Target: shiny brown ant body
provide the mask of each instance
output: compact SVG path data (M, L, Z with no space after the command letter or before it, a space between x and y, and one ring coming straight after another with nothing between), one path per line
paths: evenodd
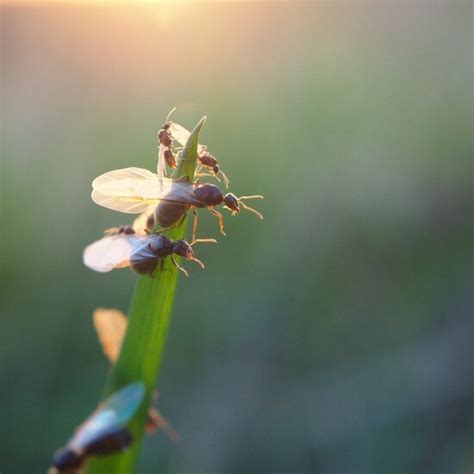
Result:
M139 250L130 257L130 266L138 273L152 275L158 265L158 261L170 256L173 263L176 268L188 276L187 271L180 266L174 258L174 254L178 255L190 261L194 261L204 268L204 264L194 256L193 250L190 244L185 240L174 241L163 235L155 234L151 236L150 241L147 246Z
M201 165L210 169L217 175L220 171L220 168L216 158L206 150L203 150L198 156L198 160Z
M168 115L164 127L163 125L161 135L162 139L161 143L168 147L169 138L175 141L179 144L178 150L182 150L185 145L190 133L187 129L176 123L171 121L170 118L176 109L177 108L173 108ZM227 177L221 169L217 160L214 156L207 151L207 146L199 144L198 147L198 162L200 166L206 168L213 173L208 176L214 176L219 181L219 173L222 178L227 189L229 182ZM168 152L165 158L170 167L174 168L171 156L172 152ZM202 173L201 174L198 169L196 176L207 176L206 174Z
M152 276L160 261L162 265L164 260L168 255L177 269L188 276L188 272L177 263L174 254L197 263L204 269L204 264L194 256L192 246L196 243L215 243L215 239L197 239L190 244L185 240L174 241L163 235L159 234L138 235L131 226L124 226L114 230L110 230L106 236L86 247L83 257L85 265L98 272L107 272L117 268L130 267L139 274L147 274Z
M210 213L217 217L221 233L225 236L224 227L224 219L222 214L213 207L222 204L231 211L232 215L237 215L240 211L241 207L248 210L261 219L264 218L259 212L242 202L247 199L260 199L264 197L258 195L238 197L231 193L224 194L218 186L209 183L203 184L196 183L192 186L192 191L189 198L182 197L179 200L167 199L165 195L155 209L155 223L164 228L172 226L181 221L189 209L193 209L194 214L193 233L193 241L196 241L197 217L196 208L208 208Z
M173 139L170 132L171 122L167 120L159 131L157 135L159 143L165 148L163 154L164 158L166 162L169 167L174 169L177 165L175 157L173 153Z

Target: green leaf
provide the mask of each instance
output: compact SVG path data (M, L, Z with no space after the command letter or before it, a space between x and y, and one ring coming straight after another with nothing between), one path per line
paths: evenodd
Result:
M134 441L131 447L125 452L115 455L91 459L87 469L87 474L133 473L140 453L148 407L152 401L161 363L164 345L166 340L178 279L178 271L172 263L170 258L165 258L161 271L156 271L154 276L138 276L130 307L128 328L117 363L112 369L104 393L104 397L130 383L136 381L144 382L146 389L145 401L129 425ZM203 117L194 128L182 152L173 179L185 176L192 182L196 164L199 133L207 118ZM186 238L187 217L178 227L169 230L164 234L174 240Z

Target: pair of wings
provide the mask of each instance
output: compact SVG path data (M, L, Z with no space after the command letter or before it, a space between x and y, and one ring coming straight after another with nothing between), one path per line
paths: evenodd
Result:
M116 268L124 268L130 266L131 262L138 263L157 258L151 249L150 244L155 240L161 237L155 234L142 236L134 234L119 234L104 237L87 246L84 250L83 255L83 261L85 265L93 270L104 273L112 270Z
M156 206L160 201L175 202L180 204L184 203L190 205L199 204L194 195L194 185L190 183L177 181L166 177L166 161L164 157L165 147L160 143L156 174L145 169L134 167L115 170L101 175L94 180L92 184L93 190L91 196L93 201L100 206L117 211L127 213L144 213L152 206ZM172 122L170 126L170 131L174 140L184 147L191 133L180 125ZM198 153L206 148L202 145L198 145Z
M140 406L145 394L145 385L138 381L127 386L116 392L99 405L97 409L78 429L68 444L69 448L77 452L81 452L86 446L99 439L103 438L121 428L125 427Z
M93 321L100 344L105 355L112 365L115 363L118 357L126 331L128 323L125 315L120 311L116 309L111 309L97 308L93 314ZM173 440L177 440L179 436L166 419L162 416L158 410L152 407L148 412L147 431L152 432L157 429L161 429Z
M152 206L156 206L159 202L164 201L172 203L192 205L199 205L200 201L196 199L194 192L195 184L171 179L137 167L130 167L105 173L96 178L92 184L93 190L90 198L97 204L106 208L125 213L137 214L144 213Z

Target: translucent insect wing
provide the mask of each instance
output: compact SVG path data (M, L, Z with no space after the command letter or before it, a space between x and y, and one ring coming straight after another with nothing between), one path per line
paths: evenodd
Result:
M104 353L108 359L113 364L117 360L125 333L127 326L127 320L125 316L121 311L114 309L107 309L99 308L94 311L93 318L94 326Z
M160 143L159 146L158 158L157 165L157 172L158 188L160 192L162 188L162 180L165 176L166 170L166 163L164 155L165 147L164 145Z
M179 181L167 178L163 178L161 194L158 201L174 202L180 204L199 205L200 201L195 198L194 191L195 184L184 181Z
M136 234L141 235L146 235L147 231L152 229L149 229L149 219L152 218L154 223L155 205L149 206L132 222L132 227Z
M100 272L107 272L117 268L123 268L129 266L131 259L139 254L139 260L145 260L149 258L153 258L155 255L145 249L150 242L149 237L136 237L132 235L116 235L114 236L107 236L91 244L85 248L83 255L83 260L85 265L94 270Z
M200 203L194 196L192 183L182 182L164 177L160 177L152 172L138 168L127 168L109 172L100 176L93 181L93 190L91 196L94 202L104 207L126 213L143 213L151 206L157 204L161 201L171 201L193 205Z
M134 198L119 196L112 196L104 194L94 189L91 194L92 200L97 204L103 207L120 212L132 214L137 214L145 212L150 206L155 206L158 202L158 200L145 200L138 197Z
M104 401L90 417L80 426L75 434L68 444L72 449L80 450L95 440L104 437L120 428L125 426L133 416L144 398L145 388L143 384L139 382L135 382L120 390Z
M139 168L126 168L108 172L101 175L94 180L92 184L93 189L105 195L114 196L120 195L124 197L132 197L139 196L144 199L155 199L160 197L160 191L161 185L160 180L157 175L147 170Z
M136 167L129 167L127 168L119 169L104 173L93 180L92 185L93 189L96 189L109 183L124 179L130 178L145 179L156 179L156 175L149 170Z
M171 123L170 130L173 139L177 142L184 147L190 135L189 130L177 123L173 122ZM198 144L198 154L206 148L204 145Z

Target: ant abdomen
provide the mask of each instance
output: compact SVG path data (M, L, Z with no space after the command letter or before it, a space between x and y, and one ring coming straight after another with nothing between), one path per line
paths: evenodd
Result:
M170 202L162 201L156 206L154 219L155 217L156 224L164 228L171 227L182 219L185 214L189 208L189 205L183 204L178 204L174 202Z

